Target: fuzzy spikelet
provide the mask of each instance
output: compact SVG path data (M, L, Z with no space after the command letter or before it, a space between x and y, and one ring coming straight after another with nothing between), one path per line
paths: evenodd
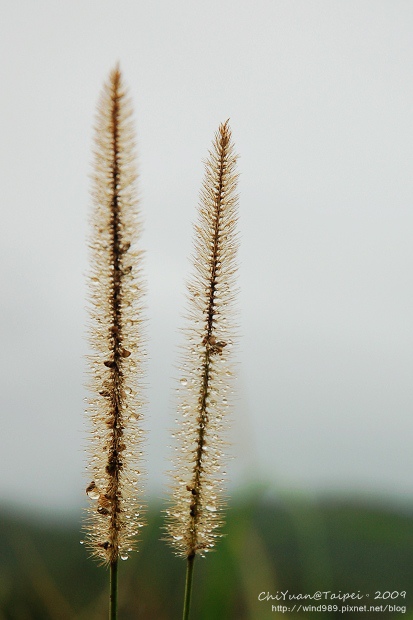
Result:
M142 373L142 297L141 252L136 244L140 233L135 184L137 177L134 164L134 140L131 116L131 107L123 86L120 71L116 67L104 88L99 105L95 133L95 162L93 180L93 195L94 209L92 215L90 291L90 318L89 338L93 353L90 357L90 396L88 411L92 423L90 445L89 483L86 491L90 499L86 524L86 543L93 555L103 563L113 563L120 557L124 559L133 548L138 530L141 525L139 498L141 483L139 465L142 436L140 425L142 398L139 380Z
M219 127L208 159L200 199L198 218L195 229L194 273L188 285L189 309L185 331L186 343L182 358L179 392L179 406L181 419L177 420L179 428L176 434L176 459L172 476L173 495L167 512L168 522L167 526L168 538L179 555L190 558L197 554L203 555L213 547L219 534L218 529L222 523L220 509L223 503L223 461L224 435L232 375L230 361L234 336L233 319L234 280L236 269L235 259L238 245L236 231L238 201L235 192L238 175L235 170L236 161L231 140L231 133L227 122Z

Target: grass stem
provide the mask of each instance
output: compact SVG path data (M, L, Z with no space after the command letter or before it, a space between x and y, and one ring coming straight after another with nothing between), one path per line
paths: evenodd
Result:
M183 616L183 620L188 620L189 616L191 597L192 588L193 566L194 566L195 554L193 554L189 556L188 555L187 564L186 580L184 601Z
M109 620L117 620L117 615L118 583L118 559L110 563L110 597L109 616Z

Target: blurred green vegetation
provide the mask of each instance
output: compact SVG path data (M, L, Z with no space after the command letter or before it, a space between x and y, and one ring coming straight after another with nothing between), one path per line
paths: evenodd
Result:
M291 593L313 593L317 591L369 593L370 597L356 603L407 605L407 613L369 613L368 618L413 617L413 506L404 507L358 499L326 497L317 499L290 494L271 495L263 490L255 490L231 501L226 512L225 536L205 559L197 558L195 563L192 620L257 620L280 617L292 620L309 619L360 618L360 613L320 613L284 614L272 612L272 605L282 601L258 601L260 592L274 594L287 590ZM43 521L27 514L3 510L0 514L0 620L99 620L107 617L108 571L88 558L87 550L81 545L81 514L72 522ZM160 506L149 510L138 553L120 565L120 620L170 620L180 619L185 575L185 561L174 556L166 543L161 540L163 518ZM407 591L406 599L374 601L374 594L378 591Z

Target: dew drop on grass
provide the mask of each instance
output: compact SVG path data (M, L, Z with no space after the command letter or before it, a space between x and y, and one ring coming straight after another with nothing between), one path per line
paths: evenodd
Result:
M188 382L186 378L185 379L184 377L180 379L181 386L182 385L184 386L187 385Z
M94 481L92 481L88 486L86 489L86 493L90 499L95 500L99 498L100 494L98 490Z
M129 556L128 555L127 553L122 553L120 556L122 560L127 560Z

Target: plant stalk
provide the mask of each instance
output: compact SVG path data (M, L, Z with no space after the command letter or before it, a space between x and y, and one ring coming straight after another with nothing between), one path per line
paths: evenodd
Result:
M110 564L110 595L109 616L109 620L117 620L117 615L118 583L118 561L117 559Z
M195 554L193 554L189 556L188 555L187 564L186 580L184 601L183 616L183 620L189 620L189 615L191 598L192 586L193 569L195 557Z

